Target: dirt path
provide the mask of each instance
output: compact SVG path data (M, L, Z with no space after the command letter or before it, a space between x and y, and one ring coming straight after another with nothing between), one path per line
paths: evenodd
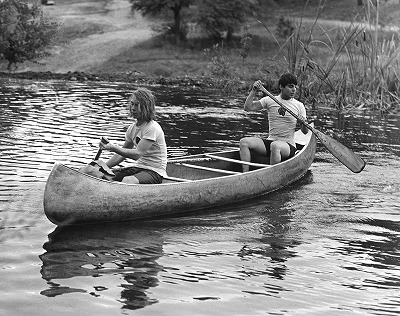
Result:
M96 0L79 3L71 3L65 4L56 2L54 6L43 6L43 10L45 15L53 18L67 28L71 29L75 29L79 32L84 33L86 28L94 28L98 29L97 33L73 40L69 43L56 46L51 50L52 55L39 61L45 65L41 65L28 62L19 66L18 71L47 71L64 73L70 71L84 71L95 70L97 66L110 59L140 42L149 39L152 34L149 22L138 14L132 15L130 8L130 2L126 0L100 1Z

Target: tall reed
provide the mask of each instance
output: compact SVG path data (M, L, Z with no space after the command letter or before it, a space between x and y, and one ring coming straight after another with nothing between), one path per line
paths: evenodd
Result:
M310 20L302 17L294 21L293 33L285 40L279 40L264 22L257 20L268 31L268 37L277 43L278 50L272 58L267 58L269 65L269 71L261 61L259 70L245 71L244 61L249 51L241 50L241 71L237 68L234 56L222 45L217 45L207 51L207 55L211 56L210 71L211 75L217 80L219 86L228 91L244 82L255 79L253 77L268 74L263 80L272 88L275 78L270 78L272 73L278 75L286 71L294 74L298 77L300 99L314 108L323 106L345 110L360 109L365 108L386 111L393 111L400 110L400 67L400 54L399 35L394 32L385 31L379 24L379 0L368 0L364 8L363 20L344 22L340 25L326 23L319 23L321 14L327 1L319 0L319 4L314 18ZM309 0L304 7L304 12L308 10Z
M400 48L398 39L394 34L388 39L383 38L385 34L379 26L379 5L372 5L370 0L366 6L365 22L363 24L353 22L346 26L339 27L328 29L317 23L325 1L320 0L319 7L315 19L307 28L302 17L297 23L293 33L280 47L276 57L284 55L287 70L298 76L300 83L300 98L315 107L322 103L337 108L346 110L365 107L387 111L400 109L399 86L399 64Z

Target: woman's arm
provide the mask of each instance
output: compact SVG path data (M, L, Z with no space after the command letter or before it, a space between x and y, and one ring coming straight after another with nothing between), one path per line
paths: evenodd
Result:
M117 153L106 163L110 168L122 162L125 158L129 158L137 160L145 154L149 150L153 143L153 141L146 139L141 139L136 148L132 148L134 143L126 141L123 147L119 147L110 143L107 144L101 143L101 148Z
M116 154L111 157L106 163L106 165L110 168L111 168L119 164L123 161L124 161L126 157L120 155L116 153ZM111 151L108 145L115 146L109 143L105 144L102 142L100 142L99 146L102 150L103 149ZM125 148L132 148L134 143L127 141L126 140L123 146Z

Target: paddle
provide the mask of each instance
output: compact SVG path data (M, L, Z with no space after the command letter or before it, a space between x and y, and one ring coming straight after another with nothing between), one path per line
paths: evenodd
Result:
M102 150L100 147L99 149L94 159L94 160L98 160L102 152ZM105 144L109 143L108 139L107 139L104 137L102 137L101 140L101 142Z
M328 150L331 154L335 157L344 165L354 173L358 173L362 171L366 165L365 161L348 148L342 144L331 137L322 133L309 124L302 118L297 115L281 102L274 96L268 91L264 88L262 88L262 91L267 94L270 98L283 108L293 116L304 124L311 132L315 134L320 141Z
M103 173L105 173L111 176L115 176L115 175L109 167L102 161L98 160L102 152L102 150L100 147L94 159L89 165L93 166L97 165ZM101 140L101 142L105 144L109 143L108 139L104 137L102 137Z

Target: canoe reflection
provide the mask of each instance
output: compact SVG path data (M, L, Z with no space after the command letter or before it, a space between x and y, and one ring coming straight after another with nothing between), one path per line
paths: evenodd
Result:
M126 282L121 285L121 298L114 298L124 304L122 308L137 309L156 302L147 296L146 291L150 288L158 285L157 274L164 268L156 262L163 254L163 244L162 235L150 228L140 227L136 224L114 224L94 225L58 228L48 236L49 240L42 247L47 251L39 256L43 263L41 270L42 278L46 280L49 287L40 294L50 297L73 292L86 292L95 296L97 292L107 289L107 284L89 289L75 288L68 286L62 286L60 280L76 277L103 277L107 275L121 275ZM101 278L96 283L102 282Z

